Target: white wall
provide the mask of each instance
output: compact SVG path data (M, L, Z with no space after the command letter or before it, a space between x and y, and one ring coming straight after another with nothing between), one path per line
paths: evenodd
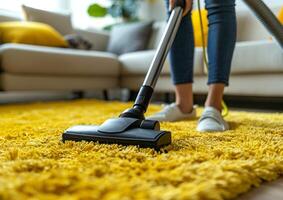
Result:
M21 12L21 5L23 4L32 6L37 8L50 10L54 10L58 11L67 9L69 0L48 0L48 3L47 0L0 0L0 9L11 11Z

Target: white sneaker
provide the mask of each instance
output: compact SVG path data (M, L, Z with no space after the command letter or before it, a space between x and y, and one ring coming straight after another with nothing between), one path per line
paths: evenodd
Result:
M202 115L199 120L198 124L197 131L202 132L220 132L225 131L229 129L229 125L228 124L223 118L220 112L216 109L212 107L206 107Z
M187 120L191 119L196 118L196 110L194 106L193 109L191 113L183 113L176 104L177 103L173 103L171 104L166 106L159 112L147 118L149 120L156 120L162 122L174 122L178 121Z

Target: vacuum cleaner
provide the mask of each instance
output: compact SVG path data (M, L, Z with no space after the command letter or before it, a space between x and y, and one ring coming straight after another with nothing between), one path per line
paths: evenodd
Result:
M168 131L160 130L160 124L158 121L146 120L144 114L146 112L159 76L168 53L174 40L182 18L183 10L186 4L185 0L176 0L174 8L172 11L165 30L150 67L148 71L143 84L140 89L132 108L126 110L117 118L106 120L101 126L87 125L81 125L72 127L68 129L63 133L62 138L63 142L68 140L75 141L90 141L102 143L128 145L137 145L140 147L145 147L159 149L164 146L171 144L171 133ZM278 21L274 15L261 0L244 0L252 9L266 26L268 29L274 36L283 48L283 31L282 26Z

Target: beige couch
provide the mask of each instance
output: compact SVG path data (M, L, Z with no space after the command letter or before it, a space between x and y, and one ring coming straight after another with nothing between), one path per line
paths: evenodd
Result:
M1 64L1 76L0 85L2 90L7 91L36 90L91 90L115 88L127 88L133 90L137 90L142 82L155 52L156 47L165 27L165 22L158 22L154 24L154 29L148 49L144 51L125 54L118 57L105 51L109 38L109 34L102 32L75 30L94 43L95 50L91 51L74 50L15 44L5 44L0 46ZM283 51L264 28L256 19L249 10L240 10L237 12L238 18L238 39L233 60L230 87L226 89L226 94L240 96L283 97ZM204 94L207 90L206 80L207 80L202 59L202 50L196 47L195 62L195 77L194 92L197 94ZM167 60L160 78L156 87L156 91L165 92L169 92L173 90L170 78L169 65ZM0 16L0 21L19 20L9 16ZM280 8L273 8L273 11L277 13Z
M6 44L0 45L1 64L0 85L1 90L6 91L39 91L48 90L53 91L60 90L69 91L92 90L101 90L119 87L120 63L117 56L113 54L105 52L109 38L108 34L101 32L91 32L83 30L75 30L75 32L85 37L93 43L94 49L90 51L68 49L18 44ZM9 21L16 21L21 19L17 16L9 15L5 13L0 13L0 22Z

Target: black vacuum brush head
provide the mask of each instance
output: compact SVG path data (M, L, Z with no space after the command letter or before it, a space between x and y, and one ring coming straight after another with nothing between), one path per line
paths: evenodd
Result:
M171 133L167 131L159 131L159 123L156 121L142 120L130 118L118 118L116 119L110 119L105 122L100 126L92 126L88 125L76 126L70 128L65 131L62 136L63 141L71 140L74 141L91 141L95 142L111 144L132 145L137 145L141 147L147 147L152 148L159 149L164 146L171 144Z

